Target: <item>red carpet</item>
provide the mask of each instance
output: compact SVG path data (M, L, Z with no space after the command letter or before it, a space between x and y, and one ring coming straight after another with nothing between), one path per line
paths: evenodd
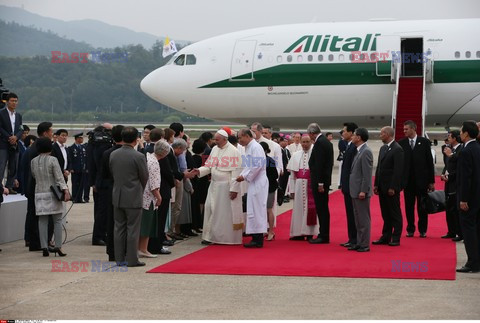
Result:
M338 244L347 241L346 222L342 193L338 191L330 195L331 227L331 240L329 245L312 245L305 241L288 241L291 211L277 216L276 240L271 242L265 241L263 249L247 249L242 246L213 245L153 269L148 273L207 274L248 275L296 276L330 277L420 279L455 280L456 254L455 242L439 238L447 232L444 212L430 215L427 239L419 238L417 231L414 238L406 238L403 233L400 247L371 246L371 252L361 253L347 250ZM372 226L372 241L380 237L383 223L380 211L378 197L374 196L371 202ZM404 219L404 232L407 220ZM444 185L437 184L437 189Z

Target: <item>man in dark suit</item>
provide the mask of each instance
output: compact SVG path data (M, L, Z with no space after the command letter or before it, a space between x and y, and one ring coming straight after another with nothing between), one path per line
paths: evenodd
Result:
M74 203L83 203L82 197L83 187L86 181L88 183L88 179L86 175L86 150L83 144L83 132L74 135L75 143L69 147L69 153L71 157L71 164L70 164L72 183L72 199Z
M101 159L101 164L95 185L99 198L99 206L98 210L101 215L101 219L104 220L106 228L106 252L109 257L109 261L115 261L114 236L114 220L112 199L113 189L113 183L114 183L109 164L111 152L115 151L123 146L122 134L121 134L124 127L123 125L117 125L112 128L112 138L115 145L104 152Z
M142 214L143 193L148 180L148 173L146 159L144 155L134 149L137 142L138 130L133 127L125 127L122 131L122 137L124 145L111 153L109 163L110 167L110 171L114 180L113 185L112 202L114 207L114 237L115 259L117 263L122 264L126 262L129 267L142 266L146 264L138 260L138 247Z
M463 236L461 232L459 218L456 193L457 187L457 173L456 173L458 157L462 149L460 131L458 130L449 131L448 138L448 145L444 148L443 152L447 158L445 169L440 179L445 182L445 187L444 189L446 197L446 218L448 233L440 238L446 239L450 238L454 241L459 241L463 240Z
M347 220L348 240L346 243L342 243L341 246L348 248L357 244L357 233L353 208L352 199L350 195L349 180L353 159L357 152L356 146L352 142L352 137L358 126L354 123L348 122L350 123L344 123L344 127L342 131L342 142L344 142L344 149L342 155L342 159L340 177L340 186L343 194Z
M371 243L375 245L386 244L390 246L399 246L403 223L400 205L400 192L402 189L402 178L404 170L404 152L402 148L398 143L394 141L394 129L388 126L381 128L380 137L384 145L380 148L378 163L375 176L374 193L379 196L381 212L384 223L382 231L382 236L377 240Z
M279 187L278 192L278 202L280 206L283 202L289 202L289 197L285 195L290 174L290 173L287 169L288 162L291 157L291 152L287 149L288 141L283 137L279 137L279 144L281 148L282 154L283 168L283 172L280 176L278 182ZM279 201L281 197L282 201Z
M331 183L331 179L333 164L333 145L326 137L322 135L321 130L318 124L313 123L308 126L307 131L308 134L315 143L313 147L309 162L311 185L320 227L319 235L314 239L310 239L309 242L313 244L325 244L329 243L330 237L330 215L328 203L329 197L329 191Z
M57 137L57 141L53 144L52 149L52 156L56 157L58 161L66 182L68 182L68 176L70 175L70 171L72 163L71 159L71 155L68 148L66 147L66 143L68 136L68 131L65 129L59 129L56 133Z
M468 259L466 264L456 272L480 272L480 173L480 144L476 141L479 131L474 121L465 121L462 126L460 134L464 146L458 157L457 166L457 201L459 208L459 213L461 229L463 234L465 247Z
M405 161L404 166L404 187L405 209L407 221L407 237L413 237L415 230L415 217L414 213L415 199L417 200L418 224L418 229L421 238L426 238L426 234L428 225L428 215L425 209L421 208L421 199L426 196L428 192L434 190L434 164L431 149L431 144L429 140L416 134L416 125L413 121L409 120L404 123L404 130L405 138L399 141L400 146L403 148Z
M5 170L8 163L8 173L5 187L8 188L11 194L16 194L17 192L13 188L13 183L16 176L18 153L18 142L22 137L23 132L22 123L22 116L15 111L18 103L18 96L12 92L7 95L7 102L6 107L0 110L0 178L3 178Z

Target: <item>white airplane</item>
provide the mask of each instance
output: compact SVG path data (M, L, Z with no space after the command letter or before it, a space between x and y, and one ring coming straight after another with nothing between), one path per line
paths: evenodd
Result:
M312 23L259 28L222 35L189 45L174 55L168 63L147 75L141 82L141 89L153 99L180 111L203 117L246 124L256 120L276 127L305 128L310 122L317 122L323 127L341 127L343 122L352 121L364 127L375 127L417 118L423 127L440 126L458 126L465 119L480 120L480 19L463 19L459 20L379 21L336 23Z

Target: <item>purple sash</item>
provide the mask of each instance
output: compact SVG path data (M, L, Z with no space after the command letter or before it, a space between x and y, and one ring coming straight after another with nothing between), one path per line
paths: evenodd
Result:
M311 183L310 176L310 170L308 169L301 169L297 172L295 172L295 175L297 179L304 179L308 180L307 189L307 204L308 208L307 213L307 225L309 226L313 226L317 224L317 215L311 186L310 181Z

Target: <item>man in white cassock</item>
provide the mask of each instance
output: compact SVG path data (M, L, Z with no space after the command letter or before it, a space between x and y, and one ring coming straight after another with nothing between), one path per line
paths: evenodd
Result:
M241 192L240 183L236 181L242 170L242 162L241 155L237 148L228 142L228 133L224 130L218 130L214 137L216 143L204 165L198 169L198 176L201 177L211 174L211 180L205 204L203 230L202 238L203 238L202 244L242 244L243 222Z
M238 132L240 144L245 147L245 154L242 158L242 165L244 168L236 182L248 181L247 201L246 234L252 235L252 240L243 246L247 248L263 248L263 234L267 232L267 215L268 179L266 173L265 153L261 145L254 140L252 132L248 129L243 129Z
M290 240L307 240L317 233L319 229L318 221L315 207L315 203L311 189L310 180L310 171L308 163L312 150L312 140L308 135L304 135L301 139L302 150L293 154L286 168L290 170L293 178L294 185L293 189L295 198L293 205L293 210L291 219L290 236Z

